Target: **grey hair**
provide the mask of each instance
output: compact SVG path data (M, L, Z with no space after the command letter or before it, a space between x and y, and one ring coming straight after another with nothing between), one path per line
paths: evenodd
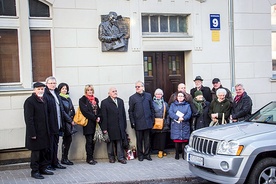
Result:
M45 83L47 84L49 80L55 80L56 82L56 78L52 76L50 76L46 78Z
M243 84L237 84L236 83L235 88L240 86L241 87L244 89L244 88Z
M164 94L162 89L158 88L157 88L154 93L154 95L158 94L162 94L163 97L163 93Z
M139 80L139 81L136 82L135 85L139 83L143 86L141 87L144 87L144 83L143 82Z
M225 89L221 88L220 88L216 91L216 95L219 95L217 94L223 93L225 96L227 93L227 91Z

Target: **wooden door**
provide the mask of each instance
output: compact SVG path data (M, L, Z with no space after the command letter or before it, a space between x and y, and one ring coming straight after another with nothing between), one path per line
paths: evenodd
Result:
M179 83L185 83L184 66L184 52L144 52L144 73L145 87L145 91L150 93L154 96L154 91L158 88L162 89L164 93L164 99L167 103L170 98L171 94L175 92Z

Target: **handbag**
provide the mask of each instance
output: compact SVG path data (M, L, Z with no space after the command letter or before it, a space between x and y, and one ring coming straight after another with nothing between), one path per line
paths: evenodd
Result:
M88 122L88 120L82 113L80 109L80 107L78 107L78 108L75 115L73 119L75 123L81 126L86 126Z
M93 140L93 141L97 142L95 141L100 142L106 142L106 143L110 142L110 141L108 133L103 134L101 127L100 127L99 123L96 123L96 128Z
M163 129L165 116L166 108L165 104L164 103L164 108L163 117L161 118L154 118L154 125L152 129L157 130L162 130Z
M218 121L214 121L212 120L209 125L210 126L215 126L219 125L219 121L217 120ZM223 112L222 119L222 125L225 124L227 124L227 122L226 122L224 113Z

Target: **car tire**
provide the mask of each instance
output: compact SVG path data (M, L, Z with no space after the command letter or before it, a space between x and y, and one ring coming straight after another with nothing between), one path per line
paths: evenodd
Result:
M247 180L247 183L249 184L253 184L270 183L275 183L276 181L276 159L274 158L266 158L257 162L253 169L252 170Z

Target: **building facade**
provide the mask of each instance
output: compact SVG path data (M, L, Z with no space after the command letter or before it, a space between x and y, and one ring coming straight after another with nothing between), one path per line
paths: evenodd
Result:
M276 0L223 0L88 0L14 0L14 4L4 0L2 4L2 12L0 18L0 115L0 150L24 147L25 135L25 125L23 117L23 104L25 100L32 92L32 84L36 81L44 81L48 76L52 75L56 77L58 83L65 82L69 84L71 97L75 106L78 107L78 100L83 94L85 84L93 84L95 88L95 95L101 100L107 97L108 89L112 86L117 87L119 96L124 100L126 109L128 109L128 99L135 91L135 82L139 80L145 81L146 91L153 93L156 88L164 89L166 101L177 88L178 82L185 82L188 91L194 87L193 79L199 75L204 79L203 84L212 88L212 79L216 77L220 78L223 85L230 89L237 83L242 83L253 100L253 109L257 109L275 98L276 84L272 78L271 29L271 7L275 4ZM129 20L128 48L126 52L102 52L102 44L98 37L98 31L102 15L107 15L111 10ZM70 156L75 159L85 159L84 140L81 127L78 127L79 132L74 136ZM96 157L107 157L105 143L98 143L96 147ZM132 144L135 144L135 133L129 126L127 130L131 137ZM9 6L15 7L10 10Z

